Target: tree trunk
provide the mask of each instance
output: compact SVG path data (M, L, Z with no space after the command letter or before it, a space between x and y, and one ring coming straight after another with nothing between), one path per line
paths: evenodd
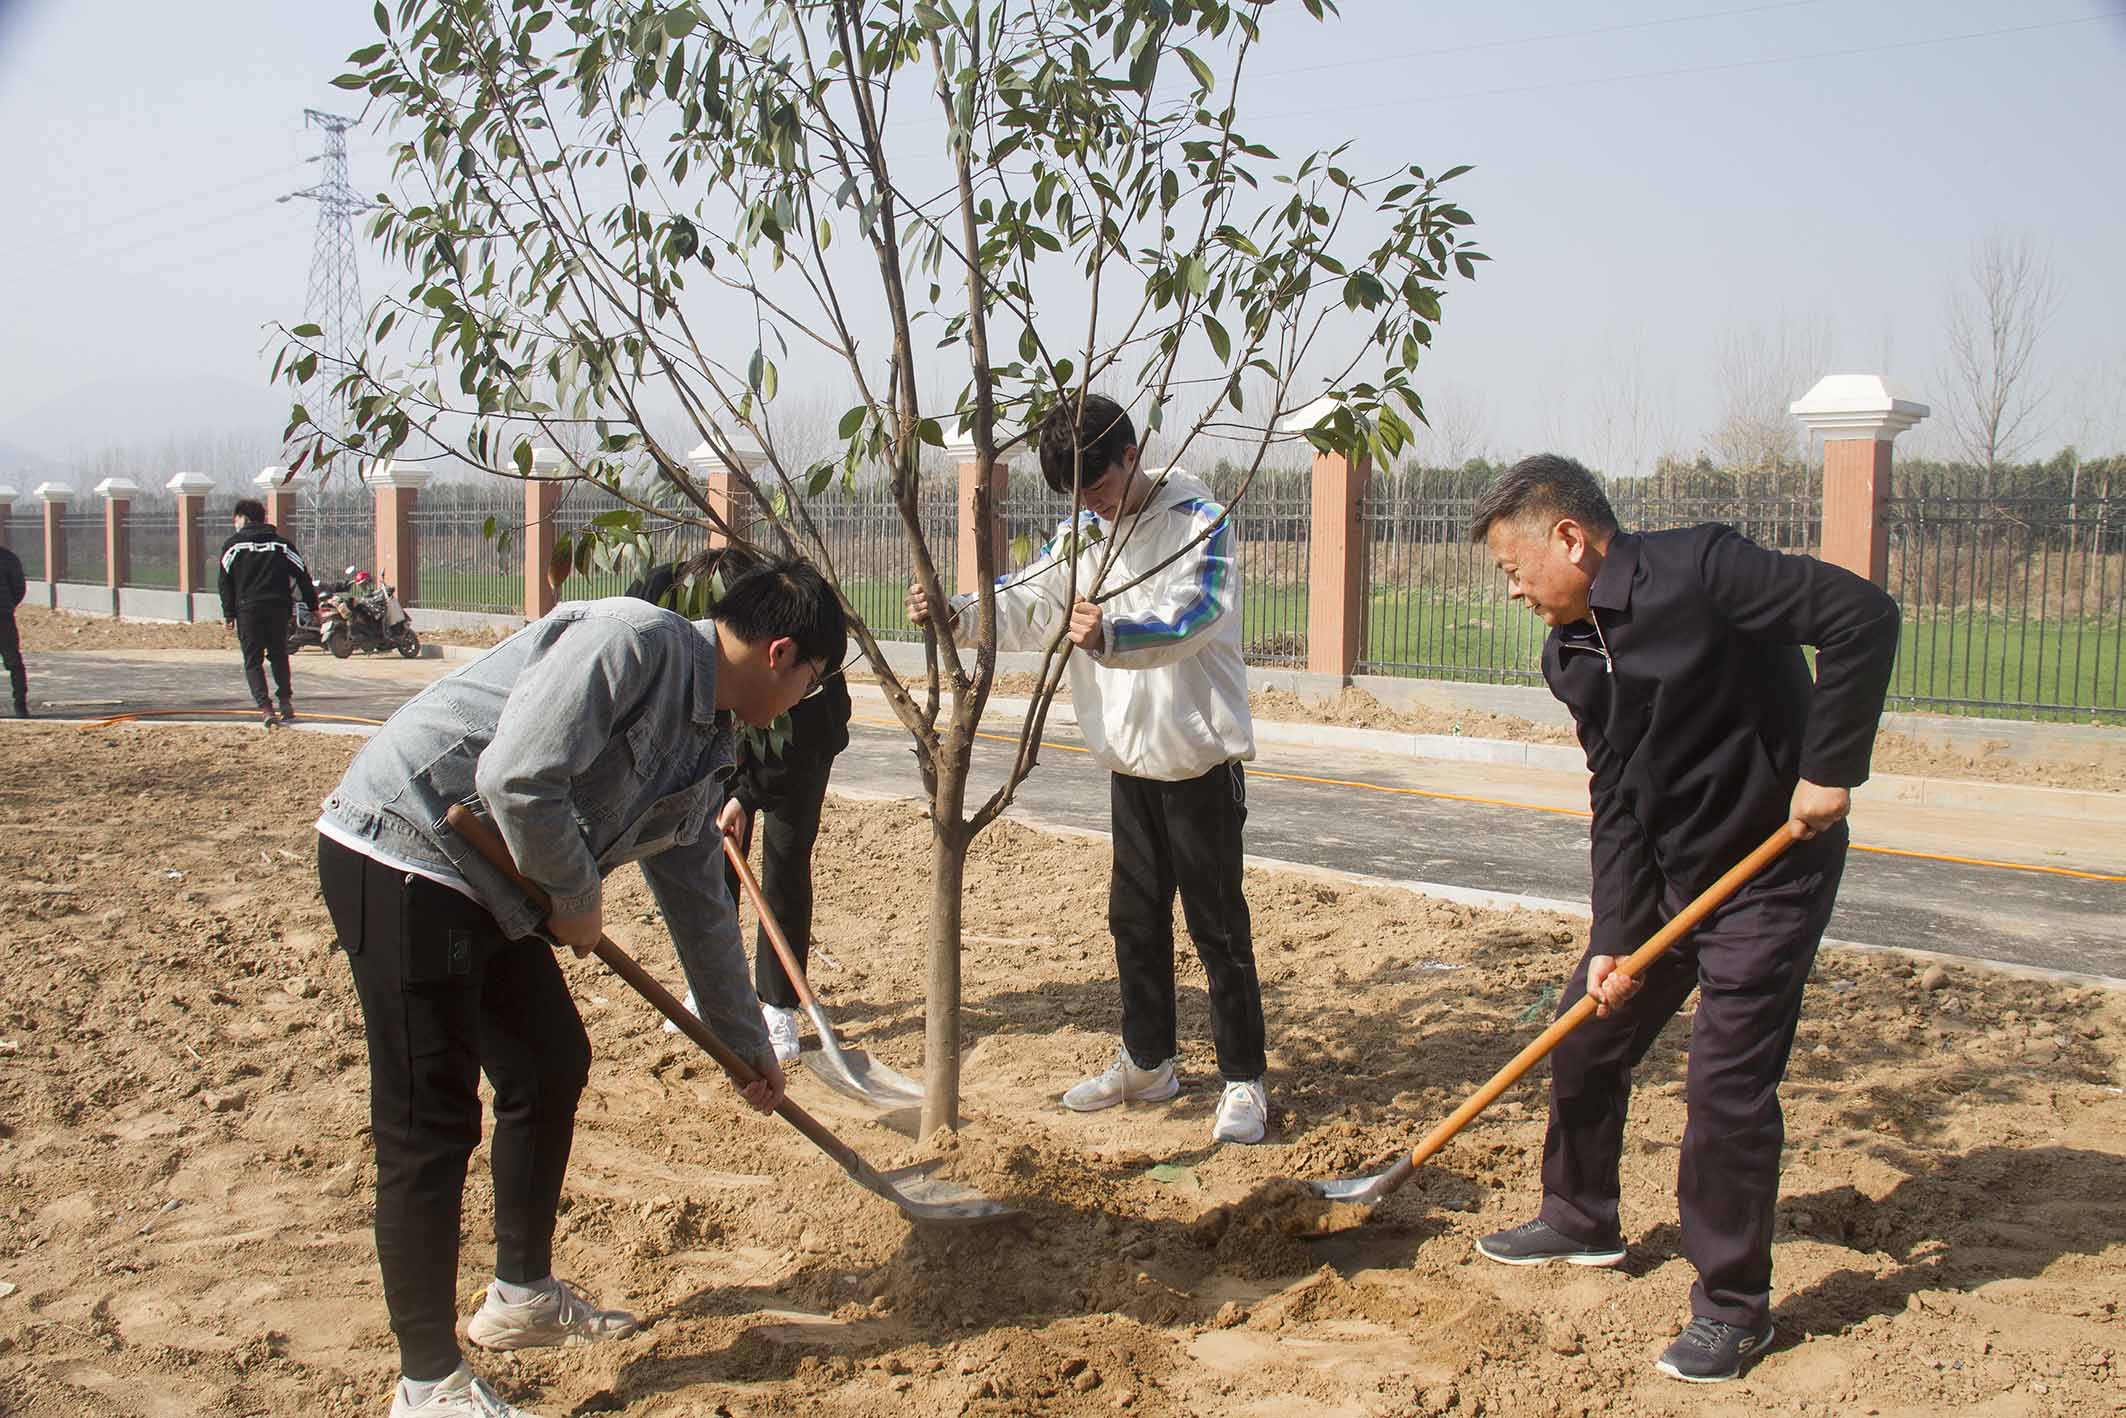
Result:
M960 1013L962 926L962 896L966 855L971 839L965 827L964 805L971 744L955 731L940 744L937 784L932 806L934 848L925 1009L924 1101L920 1125L923 1138L941 1128L957 1130L961 1051Z

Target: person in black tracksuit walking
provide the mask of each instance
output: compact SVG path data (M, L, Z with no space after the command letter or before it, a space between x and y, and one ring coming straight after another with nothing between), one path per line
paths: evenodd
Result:
M26 595L26 580L23 566L17 554L8 546L0 545L0 663L4 663L10 680L14 713L19 718L28 718L26 669L21 653L15 611Z
M756 736L741 736L732 790L718 822L749 853L754 822L760 822L763 852L758 882L769 910L782 928L801 971L808 967L814 903L812 859L834 760L848 745L852 705L844 677L835 671L789 710L787 736L778 752L762 752ZM630 596L692 613L691 609L674 605L674 586L684 598L690 582L707 597L713 576L726 586L761 563L746 551L726 547L705 552L684 562L659 566L627 589ZM800 1054L800 999L770 944L764 923L756 932L755 987L779 1064L790 1062ZM741 899L736 867L726 862L726 884L734 902Z
M1592 922L1589 946L1564 992L1560 1012L1592 993L1598 1009L1552 1056L1551 1103L1537 1219L1479 1240L1482 1255L1509 1264L1622 1262L1619 1165L1632 1070L1694 990L1700 995L1689 1045L1686 1125L1677 1187L1684 1252L1697 1271L1690 1324L1657 1362L1661 1372L1696 1383L1731 1379L1770 1342L1771 1239L1784 1128L1778 1097L1814 956L1833 907L1848 844L1849 789L1865 781L1900 631L1897 603L1866 579L1809 557L1778 554L1721 525L1625 534L1591 473L1557 455L1536 455L1507 470L1479 503L1472 530L1509 577L1509 593L1551 625L1541 661L1547 685L1572 712L1591 773ZM1799 841L1635 981L1613 973L1616 964L1785 822ZM1803 645L1817 649L1813 682Z
M266 510L260 500L248 498L237 501L232 521L235 529L220 550L218 588L224 620L235 623L243 658L244 671L254 701L268 725L294 717L286 639L295 599L299 596L315 616L318 603L316 588L298 551L265 520ZM278 702L278 717L268 695L261 659L270 661Z

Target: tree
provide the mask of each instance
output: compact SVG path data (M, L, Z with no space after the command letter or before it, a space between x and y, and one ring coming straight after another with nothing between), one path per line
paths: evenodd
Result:
M1947 395L1944 413L1958 453L1985 471L1989 494L1998 468L2023 458L2040 431L2037 419L2047 392L2035 365L2036 347L2057 310L2060 297L2050 261L2027 239L1994 234L1974 245L1962 283L1952 286L1945 300L1946 361L1939 380Z
M1822 372L1830 342L1828 324L1821 322L1798 323L1784 318L1769 329L1756 324L1729 329L1719 345L1715 362L1722 395L1722 416L1709 442L1714 459L1724 469L1746 473L1791 471L1800 467L1797 427L1788 407Z
M1140 428L1178 463L1199 436L1246 437L1253 477L1285 416L1325 392L1339 401L1305 439L1389 462L1423 412L1412 382L1449 281L1484 259L1442 186L1467 169L1352 174L1337 149L1284 160L1238 126L1267 0L794 0L749 4L653 0L400 0L374 10L382 40L354 53L340 87L366 90L398 134L397 194L383 194L368 230L404 276L371 312L368 347L336 369L312 326L288 330L277 373L297 391L323 367L356 416L354 432L337 439L297 405L290 420L315 457L447 457L505 477L531 474L534 443L572 449L567 470L629 503L568 553L579 568L623 554L659 517L730 533L658 419L673 408L755 500L768 538L809 555L845 593L812 506L869 468L889 478L914 578L942 605L938 566L918 516L924 452L964 425L977 449L976 519L991 515L997 463L1056 402L1128 384ZM994 551L979 538L980 634L970 646L945 618L925 632L926 674L904 685L859 618L853 631L914 746L933 824L923 1131L957 1124L960 898L966 850L1031 769L1068 643L1052 644L1004 785L969 810L967 765L994 674ZM833 368L854 392L829 457L798 462L767 417L792 360ZM1176 383L1200 378L1214 395L1185 426L1162 427ZM956 392L924 389L921 362L942 349L970 371ZM731 443L741 429L767 453L750 476ZM1086 595L1118 595L1111 548ZM1325 22L1332 0L1275 5Z

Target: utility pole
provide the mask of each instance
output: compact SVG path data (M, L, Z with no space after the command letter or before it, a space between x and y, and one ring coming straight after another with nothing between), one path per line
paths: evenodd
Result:
M352 220L373 205L357 195L349 180L346 131L360 120L306 108L304 125L324 131L325 150L308 160L323 164L322 181L277 199L283 202L303 197L319 204L305 310L306 320L321 329L319 370L304 391L304 404L317 426L341 440L352 430L352 416L345 402L332 394L333 386L344 376L365 340L364 320ZM310 501L313 515L324 484L322 475L311 483Z

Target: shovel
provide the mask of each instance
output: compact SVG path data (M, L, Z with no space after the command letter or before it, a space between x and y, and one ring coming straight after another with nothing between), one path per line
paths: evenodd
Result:
M723 838L724 849L756 911L785 972L815 1028L821 1043L821 1056L813 1072L822 1083L858 1101L889 1109L921 1106L925 1095L922 1085L870 1057L864 1050L844 1050L811 988L782 929L766 903L758 881L737 844L728 836Z
M1370 1208L1405 1184L1418 1168L1596 1011L1592 994L1583 996L1433 1130L1410 1153L1385 1171L1361 1177L1297 1183L1303 1192L1336 1208L1347 1205L1365 1209L1354 1217L1346 1213L1309 1214L1303 1218L1303 1228L1320 1233L1338 1229L1349 1222L1362 1221ZM1617 976L1636 977L1693 928L1785 852L1794 840L1786 821L1770 837L1691 902L1648 941L1614 969Z
M911 1222L965 1224L1016 1216L1019 1210L955 1183L923 1175L921 1166L884 1173L875 1168L787 1096L774 1111L838 1163L854 1182L893 1205ZM602 935L593 953L704 1050L741 1085L753 1082L761 1075L719 1039L709 1027L609 938ZM447 824L497 870L509 877L542 909L550 905L546 891L517 870L504 841L492 827L461 804L454 804L445 815Z

